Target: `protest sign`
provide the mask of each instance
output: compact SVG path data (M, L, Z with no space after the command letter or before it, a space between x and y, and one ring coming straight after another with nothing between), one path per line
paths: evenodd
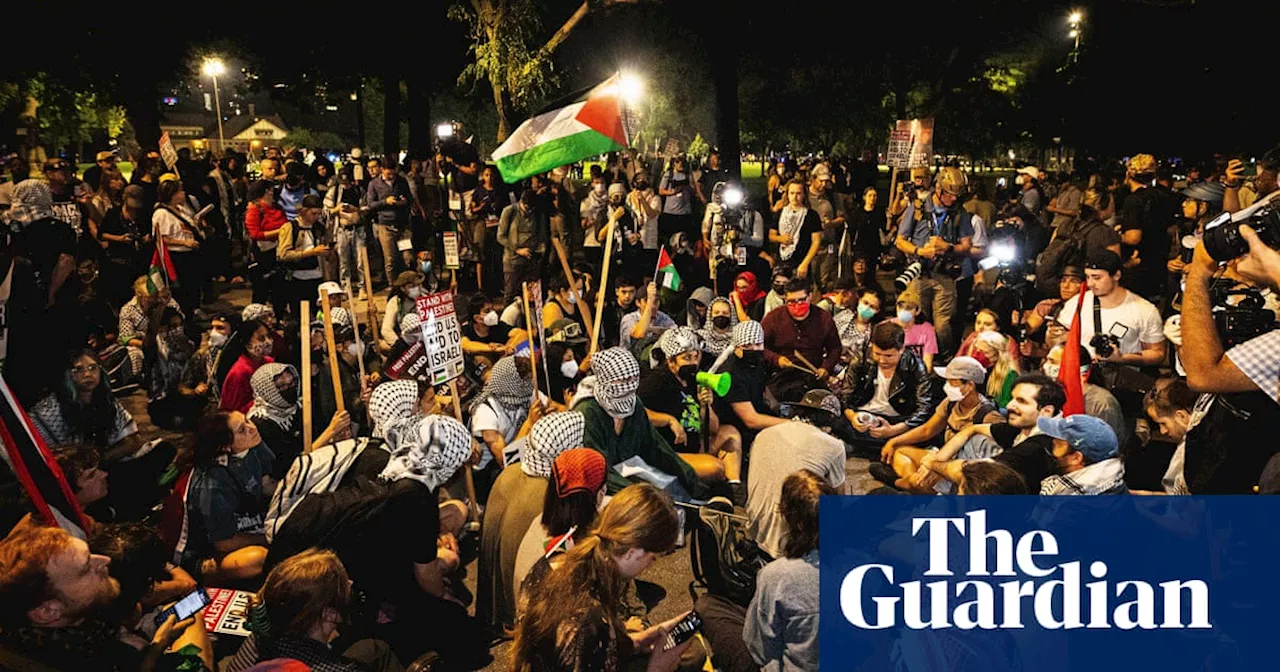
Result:
M177 165L178 157L176 151L173 146L169 133L166 131L162 133L159 143L159 151L164 162L169 169L173 169Z
M421 344L425 347L432 384L441 384L462 374L463 368L463 353L461 347L461 334L454 304L454 295L448 291L420 296L416 301L417 310L422 319L422 337Z
M207 632L245 637L250 636L250 631L246 626L250 601L254 594L246 591L222 588L205 588L210 600L204 611L203 618Z
M457 234L456 232L446 231L443 235L444 263L446 269L459 269L460 265Z
M886 162L890 167L903 169L919 166L929 166L932 162L933 146L933 117L923 119L899 120L890 135Z

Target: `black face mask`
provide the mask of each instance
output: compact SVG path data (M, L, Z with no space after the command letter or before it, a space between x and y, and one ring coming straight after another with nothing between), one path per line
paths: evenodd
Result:
M299 393L297 386L292 386L279 392L281 396L288 404L296 404L298 399Z
M739 358L744 365L751 367L757 367L762 365L764 360L764 355L763 351L755 350L744 350L742 354Z
M781 295L785 293L786 288L786 284L773 284L772 289L776 294Z
M715 328L723 330L729 327L730 323L730 316L716 316L712 318L712 323Z
M692 364L689 364L679 367L677 375L682 380L688 385L692 385L696 384L696 377L699 370L698 365Z

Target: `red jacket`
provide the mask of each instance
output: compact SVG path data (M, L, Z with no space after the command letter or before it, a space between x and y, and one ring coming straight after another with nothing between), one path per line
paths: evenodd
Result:
M248 206L245 217L245 225L251 239L256 241L271 240L266 234L279 229L288 221L283 209L275 206L264 208L258 203L253 203Z

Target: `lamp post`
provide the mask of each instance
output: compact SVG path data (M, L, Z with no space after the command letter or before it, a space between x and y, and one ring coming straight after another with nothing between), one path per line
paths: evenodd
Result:
M1077 60L1083 31L1082 25L1083 21L1083 12L1077 9L1072 11L1068 16L1067 21L1070 29L1068 34L1073 40L1073 48L1071 54L1071 59L1073 62Z
M218 84L218 76L225 73L225 67L221 59L215 57L204 60L202 69L203 73L211 78L213 83L215 102L215 111L217 119L217 123L219 144L219 155L225 154L225 142L223 134L223 126L221 117L220 98Z

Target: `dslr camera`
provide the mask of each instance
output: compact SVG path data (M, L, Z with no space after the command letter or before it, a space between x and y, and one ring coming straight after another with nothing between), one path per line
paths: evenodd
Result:
M1119 338L1110 334L1095 334L1090 340L1089 345L1095 352L1098 359L1104 359L1110 357L1120 344Z
M1227 349L1277 328L1275 312L1264 308L1265 300L1262 293L1258 288L1241 285L1231 286L1221 283L1216 283L1210 287L1210 295L1215 326L1224 348ZM1240 297L1233 302L1232 297Z
M1223 213L1204 225L1204 242L1206 250L1215 261L1224 262L1241 257L1248 252L1248 243L1240 234L1240 226L1245 223L1256 232L1261 241L1271 248L1280 250L1280 203L1276 198L1280 195L1280 191L1276 191L1247 208L1235 213Z

